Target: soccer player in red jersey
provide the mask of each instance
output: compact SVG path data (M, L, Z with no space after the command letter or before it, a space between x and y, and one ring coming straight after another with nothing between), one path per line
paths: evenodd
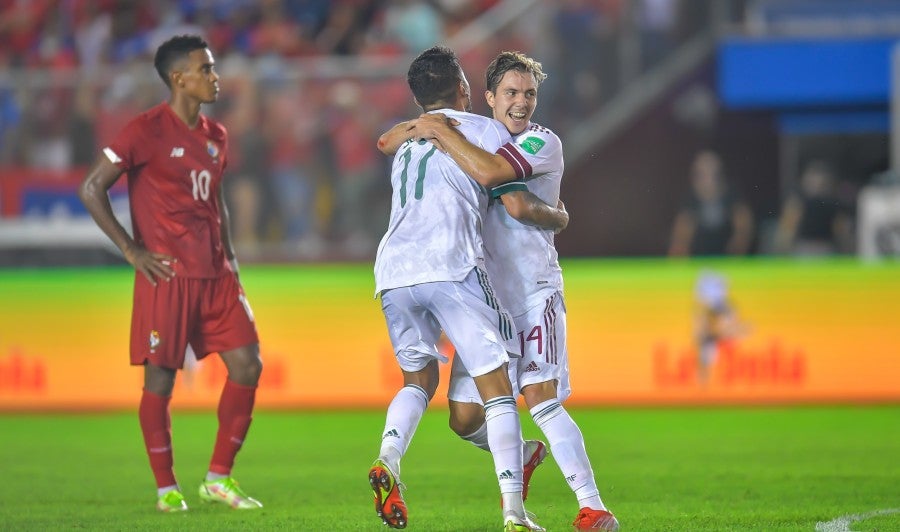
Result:
M130 357L131 364L144 366L144 382L139 414L146 449L158 489L157 507L162 511L187 511L185 500L174 475L169 404L177 370L182 368L188 343L199 358L218 351L229 373L218 406L219 428L207 476L199 488L200 498L242 509L260 508L262 504L246 495L231 476L234 459L248 432L262 365L258 337L252 314L239 282L237 263L229 234L228 214L221 185L223 172L227 164L228 139L225 127L200 113L201 105L216 102L219 89L214 58L205 41L198 36L184 35L167 40L156 51L154 67L170 90L170 99L133 118L91 166L79 189L79 196L97 224L121 250L126 260L135 268ZM108 191L123 173L127 175L133 238L113 215Z

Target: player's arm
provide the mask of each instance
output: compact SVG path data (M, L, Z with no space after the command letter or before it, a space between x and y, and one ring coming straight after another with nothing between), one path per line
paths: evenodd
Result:
M552 207L534 194L527 190L522 182L512 182L495 188L492 192L494 197L498 197L510 215L521 223L557 232L565 229L569 221L569 216L561 199L556 207Z
M410 121L405 121L397 124L380 136L377 142L377 147L383 154L393 156L399 149L402 144L412 137L409 132L410 128Z
M89 169L78 190L79 197L94 220L100 228L122 252L125 258L155 286L158 278L169 280L174 276L174 271L170 264L175 261L174 257L158 253L152 253L136 243L114 216L108 193L109 190L122 174L122 170L111 161L105 154L101 154Z
M391 156L395 155L404 142L412 138L414 134L412 130L414 126L413 120L407 120L397 124L379 137L377 144L378 149L384 154ZM441 151L446 151L436 139L430 139ZM459 125L459 122L451 118L447 120L451 126Z
M433 139L439 144L441 149L446 153L459 165L461 169L483 186L492 187L508 182L518 177L511 163L501 155L490 153L470 143L461 132L450 123L445 115L438 113L427 113L410 122L409 137L428 139Z
M236 275L240 272L231 236L230 225L230 216L225 199L224 187L220 185L218 192L218 205L220 216L220 231L223 248L226 257L233 271Z

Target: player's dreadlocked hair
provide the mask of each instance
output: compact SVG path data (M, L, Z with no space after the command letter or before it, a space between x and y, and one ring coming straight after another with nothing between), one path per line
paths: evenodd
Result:
M541 63L533 59L518 51L504 51L499 54L489 65L486 71L486 89L495 94L500 82L506 72L513 70L524 73L529 73L533 75L538 85L546 79L547 75L543 72Z
M443 46L435 46L423 52L411 63L407 76L408 84L416 100L423 108L452 107L462 76L462 71L457 55L450 49Z
M179 35L171 38L159 46L156 52L154 60L154 65L157 72L167 86L171 88L171 82L169 78L169 74L172 69L174 64L179 60L187 57L189 53L195 50L208 48L208 44L199 36L195 35Z

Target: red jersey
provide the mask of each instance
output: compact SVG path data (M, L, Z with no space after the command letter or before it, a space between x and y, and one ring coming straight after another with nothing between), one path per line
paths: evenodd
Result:
M128 190L134 237L136 242L150 251L167 254L178 259L172 266L177 275L188 278L210 278L217 277L230 270L221 241L221 222L218 203L218 192L227 161L228 141L225 127L201 114L197 126L192 129L177 116L167 103L162 103L139 115L127 124L118 136L103 152L128 175Z

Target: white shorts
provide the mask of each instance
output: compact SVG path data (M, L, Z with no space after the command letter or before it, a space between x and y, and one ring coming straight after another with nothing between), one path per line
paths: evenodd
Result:
M411 372L422 370L431 360L448 361L436 347L442 329L456 349L458 358L462 359L473 377L485 374L509 361L508 351L515 356L519 355L515 340L512 320L494 296L485 271L475 267L462 282L433 282L388 290L381 294L382 306L394 351L402 370Z
M514 318L517 331L517 340L523 356L510 364L509 371L515 397L526 385L557 380L557 397L561 402L568 398L571 392L566 342L566 310L562 293L556 292L541 305L534 306L525 313ZM468 375L465 364L465 360L455 357L452 364L448 397L451 401L482 403L473 380Z

